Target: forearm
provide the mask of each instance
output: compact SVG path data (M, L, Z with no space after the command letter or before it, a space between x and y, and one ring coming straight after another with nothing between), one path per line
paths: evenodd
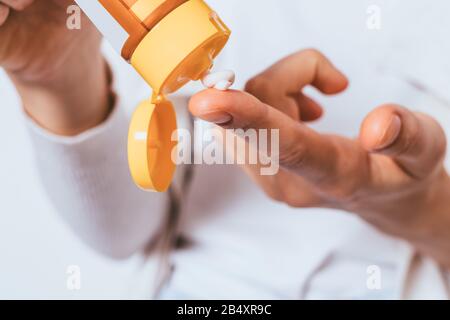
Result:
M450 178L447 172L443 168L435 179L434 184L426 184L417 188L411 192L411 190L387 203L379 200L376 195L372 195L370 203L366 201L362 207L358 205L347 209L347 211L355 212L361 217L382 231L388 234L399 238L409 242L419 253L432 258L445 268L450 269Z
M435 192L436 196L435 200L430 201L429 209L423 214L429 218L423 221L429 221L424 223L424 228L419 232L419 236L412 239L411 241L418 251L433 258L446 269L450 270L450 176L447 173L443 174L442 183L440 186L436 186Z

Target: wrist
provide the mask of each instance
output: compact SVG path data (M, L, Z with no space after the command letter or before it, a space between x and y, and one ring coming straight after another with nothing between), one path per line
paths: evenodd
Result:
M9 74L20 96L24 110L35 122L45 129L55 134L67 136L76 135L100 124L108 117L114 102L111 86L111 74L108 66L100 54L95 59L91 59L85 64L66 64L71 67L69 72L60 71L52 76L40 79L26 79L14 74Z
M420 238L413 242L421 252L430 256L445 268L450 269L450 234L448 231L450 228L450 178L447 172L444 169L441 175L441 181L436 188L437 199L430 204L430 210L423 214L428 216L429 223L427 227Z
M382 230L391 230L390 234L401 238L409 242L420 253L433 259L442 266L450 269L450 234L448 231L450 228L450 178L445 170L441 170L421 193L414 197L420 201L409 200L414 204L413 208L407 211L401 220L393 222L391 226L385 228L381 227Z

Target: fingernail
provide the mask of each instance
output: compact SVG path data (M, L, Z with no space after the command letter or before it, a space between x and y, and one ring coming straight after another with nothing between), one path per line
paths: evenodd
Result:
M389 125L377 145L377 150L385 149L386 148L392 145L394 142L398 137L400 133L402 125L400 117L398 115L394 115L391 120Z
M205 114L201 116L200 117L200 118L206 121L214 123L219 125L227 123L231 121L232 120L232 116L230 114L222 112L217 112L213 113Z

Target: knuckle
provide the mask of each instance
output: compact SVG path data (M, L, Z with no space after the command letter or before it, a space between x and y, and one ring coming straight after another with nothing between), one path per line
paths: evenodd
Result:
M311 60L317 63L325 58L323 54L318 50L314 48L310 48L300 51L300 55L302 55L304 59L309 60Z
M251 94L256 97L264 96L270 91L273 86L270 82L270 81L267 77L263 75L260 75L253 78L248 81L245 87L245 91Z

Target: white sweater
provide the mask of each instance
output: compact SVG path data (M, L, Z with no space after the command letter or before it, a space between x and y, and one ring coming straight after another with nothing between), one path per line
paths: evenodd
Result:
M238 168L231 166L195 166L193 180L182 206L180 232L188 241L185 247L171 253L172 272L160 298L391 298L447 298L445 273L428 258L422 257L413 260L414 251L407 243L384 235L351 214L323 209L293 209L270 200ZM345 7L339 1L285 1L281 3L267 0L251 1L209 1L235 33L218 64L235 70L238 75L238 87L242 87L246 80L280 58L301 48L314 47L322 51L350 77L350 89L340 97L325 98L311 92L326 108L326 116L315 128L355 136L362 119L370 110L385 102L395 102L435 115L447 130L450 126L450 112L445 105L450 85L449 44L442 43L445 19L437 19L449 6L444 0L435 2L434 10L422 8L422 1L408 1L410 11L405 13L399 1L372 1L348 0ZM84 241L100 252L118 258L144 252L144 269L139 282L148 298L157 284L153 279L158 252L146 249L161 235L169 200L167 194L145 193L134 186L128 172L126 156L128 113L140 100L150 96L147 87L121 59L107 50L116 80L116 89L120 99L115 111L104 124L77 137L65 138L51 135L30 122L30 131L44 185L61 216ZM366 10L369 4L379 5L382 10L382 30L376 31L366 28ZM367 286L372 266L380 267L382 281L381 290L374 290ZM178 97L175 102L181 119L186 119L186 98ZM423 24L415 28L407 13ZM417 82L428 91L417 90ZM198 89L192 85L184 94Z

